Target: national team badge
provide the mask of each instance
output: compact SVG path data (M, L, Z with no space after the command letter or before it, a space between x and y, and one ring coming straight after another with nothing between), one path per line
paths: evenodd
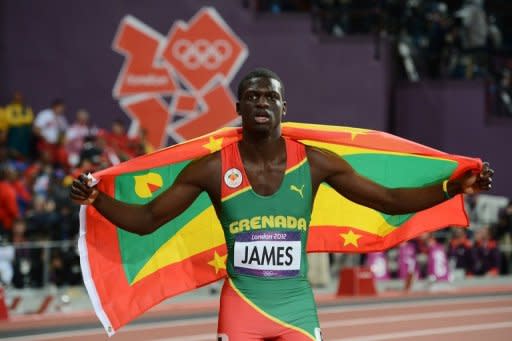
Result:
M224 181L227 186L231 188L235 188L239 186L242 182L242 174L239 169L235 168L230 168L224 175Z

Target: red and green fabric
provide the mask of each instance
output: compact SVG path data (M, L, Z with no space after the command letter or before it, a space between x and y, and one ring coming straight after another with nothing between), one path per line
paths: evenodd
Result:
M237 182L226 179L221 183L221 206L219 218L223 228L228 252L227 263L227 270L230 280L221 293L221 310L219 316L219 332L227 334L231 340L259 340L281 336L283 340L315 340L315 331L319 326L313 294L307 278L308 269L306 250L312 206L312 193L310 167L307 159L305 145L286 138L286 166L285 173L280 185L273 194L262 196L254 191L247 176L237 144L232 144L223 148L221 152L223 177L229 176L235 169ZM241 329L230 321L238 320L251 321L260 320L259 324ZM283 333L293 333L284 339ZM232 293L224 293L231 288ZM240 306L246 307L242 313ZM279 249L283 252L279 256Z
M307 280L297 281L292 290L288 286L284 291L280 285L276 285L267 280L258 278L246 279L251 290L243 292L244 285L243 281L236 284L232 278L225 282L221 293L218 329L219 335L225 334L229 336L229 340L256 340L276 338L280 340L307 341L314 341L319 340L320 328L313 293Z
M222 229L207 195L203 194L184 213L149 236L138 236L119 229L104 218L91 206L82 206L79 246L84 281L97 315L109 335L164 299L218 280L226 276L226 247ZM293 123L284 123L282 129L283 136L312 146L328 149L347 160L358 172L383 185L391 187L418 187L440 182L445 179L456 177L468 170L481 170L481 160L448 154L383 132L355 128ZM353 203L339 195L326 185L322 185L317 194L313 210L307 248L308 252L366 252L383 250L423 233L450 226L467 226L468 222L461 194L432 208L414 214L391 216ZM99 180L99 189L120 200L132 203L146 203L169 187L186 164L192 160L217 151L241 139L241 128L224 128L205 136L163 149L96 173L94 177Z

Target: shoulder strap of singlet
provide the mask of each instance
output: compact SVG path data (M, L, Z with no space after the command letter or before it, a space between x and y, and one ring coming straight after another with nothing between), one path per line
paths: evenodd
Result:
M221 200L226 198L239 191L246 189L250 186L247 176L245 176L243 165L238 148L238 144L236 142L224 147L221 151L221 161L222 165L221 184ZM237 178L241 176L241 181Z
M294 140L288 139L285 138L287 151L287 166L286 168L288 172L292 168L296 167L305 162L306 158L306 151L305 146L301 143Z

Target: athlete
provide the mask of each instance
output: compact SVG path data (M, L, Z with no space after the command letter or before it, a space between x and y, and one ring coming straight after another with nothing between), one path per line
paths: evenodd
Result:
M257 69L244 76L239 85L236 109L242 120L242 139L237 143L192 162L181 172L173 185L159 196L145 205L131 205L116 200L94 187L88 188L86 175L82 175L72 183L71 198L81 204L91 204L105 217L120 228L142 235L151 233L181 213L204 191L209 195L223 228L228 248L227 267L228 276L221 293L217 340L242 341L278 340L282 341L321 340L318 318L311 288L307 279L306 241L313 202L319 185L324 181L342 195L355 202L388 214L405 214L429 208L459 193L473 193L491 189L493 171L485 164L480 174L467 173L457 179L421 188L385 188L357 174L349 164L334 154L281 137L281 122L286 113L283 84L276 74L266 69ZM273 229L264 229L265 225L273 225Z

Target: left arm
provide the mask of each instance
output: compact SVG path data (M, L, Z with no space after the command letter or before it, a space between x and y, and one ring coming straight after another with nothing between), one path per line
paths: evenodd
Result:
M325 181L336 191L350 200L381 212L394 215L410 213L420 211L436 205L446 200L442 183L420 188L386 188L360 175L344 160L332 153L314 148L308 148L307 152L311 167L313 187L316 191L321 182ZM479 175L469 172L456 179L447 182L447 192L450 197L462 193L468 194L490 189L493 172L486 163Z

